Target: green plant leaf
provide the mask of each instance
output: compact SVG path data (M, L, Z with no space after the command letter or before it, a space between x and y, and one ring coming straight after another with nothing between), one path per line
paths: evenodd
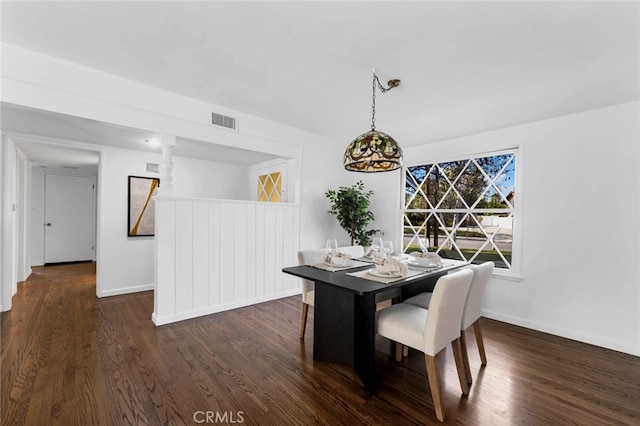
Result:
M370 198L373 194L373 190L366 191L364 182L360 181L349 187L339 187L338 191L332 190L327 190L325 194L331 204L331 210L328 211L335 216L341 226L350 236L352 245L356 244L366 246L370 245L371 236L381 231L378 230L366 230L367 225L375 218L374 214L369 210Z

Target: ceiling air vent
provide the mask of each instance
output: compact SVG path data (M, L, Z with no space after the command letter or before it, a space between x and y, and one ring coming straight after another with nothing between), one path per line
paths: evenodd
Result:
M212 115L212 124L218 126L224 127L230 129L237 130L236 123L236 118L234 117L227 116L213 112Z

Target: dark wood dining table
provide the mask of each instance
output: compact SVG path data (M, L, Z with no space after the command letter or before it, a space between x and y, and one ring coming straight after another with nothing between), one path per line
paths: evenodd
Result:
M283 268L282 272L315 282L314 335L313 360L342 364L353 367L357 373L367 391L372 394L376 392L379 380L374 367L375 339L375 320L376 304L382 295L389 295L398 301L423 292L432 291L438 278L468 264L464 262L444 260L442 268L424 272L419 275L387 283L350 275L348 274L372 268L370 264L362 267L335 271L331 271L311 266L297 266Z

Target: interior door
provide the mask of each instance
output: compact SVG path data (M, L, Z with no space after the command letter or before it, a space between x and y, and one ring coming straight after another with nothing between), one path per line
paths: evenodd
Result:
M45 263L52 263L94 260L95 207L95 178L91 177L50 174L45 174Z

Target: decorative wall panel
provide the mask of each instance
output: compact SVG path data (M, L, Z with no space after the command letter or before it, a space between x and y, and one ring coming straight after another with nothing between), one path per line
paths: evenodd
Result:
M299 249L299 209L298 205L220 200L185 199L166 197L155 197L156 219L156 269L155 302L153 320L156 325L160 325L292 295L300 293L298 279L280 272L284 266L297 265L297 253Z

